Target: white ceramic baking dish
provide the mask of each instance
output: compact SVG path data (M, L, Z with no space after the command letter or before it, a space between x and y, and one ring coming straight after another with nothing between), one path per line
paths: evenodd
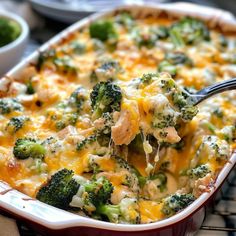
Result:
M13 189L4 182L0 182L0 208L14 215L23 219L42 233L46 235L89 235L146 235L150 236L155 235L171 235L175 236L182 235L191 235L199 229L205 217L205 208L226 179L236 162L236 154L233 154L222 170L217 178L213 188L208 192L204 193L188 207L172 217L151 224L133 225L117 224L100 221L70 213L45 204L29 197ZM180 17L185 15L189 15L197 17L207 21L213 27L220 27L222 31L236 32L236 22L231 14L217 9L202 7L196 5L183 3L176 4L154 5L143 6L137 5L123 6L106 12L101 14L95 14L78 22L71 26L42 46L39 50L42 51L59 42L75 31L87 26L93 21L107 15L111 15L120 10L126 10L130 11L134 14L140 14L143 16L152 14L157 17L161 14L167 14L168 17ZM21 72L27 65L36 61L40 51L36 51L30 56L15 67L0 80L0 90L6 89L10 82L19 76Z

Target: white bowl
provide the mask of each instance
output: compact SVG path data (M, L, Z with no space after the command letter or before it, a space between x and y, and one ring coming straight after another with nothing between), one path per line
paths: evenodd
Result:
M16 64L19 62L22 56L27 43L29 32L29 28L27 24L24 19L17 15L16 14L5 11L0 11L0 17L2 17L13 20L19 24L21 28L21 34L12 42L2 47L0 47L0 75L2 75L5 73Z

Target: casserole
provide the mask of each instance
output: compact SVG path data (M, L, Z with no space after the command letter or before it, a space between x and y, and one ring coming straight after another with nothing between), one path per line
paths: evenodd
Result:
M99 235L100 232L98 228L103 227L103 229L112 230L116 229L116 234L124 234L118 231L131 231L136 234L160 234L172 234L178 232L180 232L176 234L180 235L187 232L192 232L200 225L204 215L202 213L203 209L199 209L202 203L207 201L214 192L212 188L209 193L205 193L199 197L196 201L187 208L169 219L158 222L148 225L138 225L134 227L130 225L116 225L103 222L98 222L91 219L87 219L82 217L73 215L69 213L63 212L57 209L51 208L48 205L45 210L45 205L31 199L16 199L15 196L24 196L19 193L15 194L15 190L2 192L2 200L7 201L13 205L17 202L19 208L23 207L25 209L21 215L25 217L28 214L24 214L27 208L32 213L36 210L37 212L37 223L45 224L50 228L56 229L63 228L67 225L67 227L73 227L74 222L77 222L76 226L83 226L79 229L83 236L82 230L89 233L91 231L87 227L91 224L95 224L97 229L96 231ZM235 158L233 154L229 163L227 163L219 175L215 184L216 188L218 188L233 166L235 162ZM14 78L19 72L21 64L5 77L6 84L9 77ZM232 30L232 28L225 27L234 25L228 18L224 21L228 21L228 25L224 25L223 30ZM71 32L81 24L86 24L86 19L79 24L67 29ZM159 13L155 7L151 8L147 7L147 13L151 14L152 11ZM143 8L133 6L132 11L139 12L142 8L142 14L144 14ZM197 220L185 218L193 214L197 216ZM32 62L37 57L37 53L27 60ZM10 206L5 202L4 209L12 211ZM54 43L61 38L57 36L55 39L48 43ZM223 21L216 20L214 23L220 26ZM49 217L52 216L51 223L49 219L47 224L44 219ZM65 31L60 35L61 37L66 36L67 32ZM179 221L188 222L188 224L184 226ZM66 219L63 221L55 222L62 218ZM69 229L66 231L73 233L73 229ZM16 208L14 212L17 215L19 212ZM100 15L91 17L93 20ZM46 49L47 45L42 47L42 50ZM31 213L31 219L36 219ZM45 211L48 214L52 213L53 215L45 215ZM163 7L163 9L168 8L168 6ZM110 231L105 232L109 235ZM155 230L158 226L158 232ZM178 224L174 221L177 220ZM23 205L19 204L23 203Z

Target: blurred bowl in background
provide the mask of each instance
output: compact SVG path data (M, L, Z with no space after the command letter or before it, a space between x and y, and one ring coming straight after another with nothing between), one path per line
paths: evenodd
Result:
M0 77L16 64L19 62L24 52L27 43L29 32L29 28L27 24L24 19L17 15L13 13L6 11L0 11L0 18L5 18L17 23L20 27L20 33L18 37L11 42L1 47L0 48Z

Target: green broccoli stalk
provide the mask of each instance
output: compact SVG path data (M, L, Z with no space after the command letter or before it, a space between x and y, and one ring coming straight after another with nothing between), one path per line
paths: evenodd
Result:
M21 138L16 140L13 150L13 152L14 156L18 159L26 159L31 157L32 158L36 158L43 159L46 153L46 151L43 145L39 144L35 139L29 138Z
M109 81L105 82L101 82L95 85L90 95L92 110L93 108L93 119L96 119L101 117L103 113L108 112L120 111L120 107L122 96L121 90L119 86L114 84Z
M11 98L4 98L0 99L0 114L8 114L14 111L23 111L23 107L19 102L17 99Z
M195 199L195 197L191 194L190 193L186 194L175 193L175 194L169 196L163 200L163 206L162 211L165 216L171 216L183 209L192 203Z
M21 32L21 28L19 24L16 22L12 20L5 18L1 17L0 20L0 47L4 46L10 43L16 39L17 38L18 38Z
M69 208L69 204L71 201L73 197L77 192L79 188L79 185L75 179L73 179L73 172L74 171L63 168L65 169L60 170L53 175L52 175L50 180L43 186L40 188L36 196L38 200L53 206L63 209L67 209Z
M19 116L11 118L7 125L6 130L13 134L15 133L23 127L27 121L31 121L29 120L31 119L25 116Z
M102 41L112 40L116 41L118 36L113 22L108 20L98 20L100 21L93 22L89 27L90 37L98 39Z
M140 222L140 218L139 209L137 201L137 199L133 198L125 198L121 200L121 202L117 205L111 205L109 204L105 205L101 205L96 208L96 214L100 215L104 218L105 216L110 222L115 223L120 223L139 224Z

